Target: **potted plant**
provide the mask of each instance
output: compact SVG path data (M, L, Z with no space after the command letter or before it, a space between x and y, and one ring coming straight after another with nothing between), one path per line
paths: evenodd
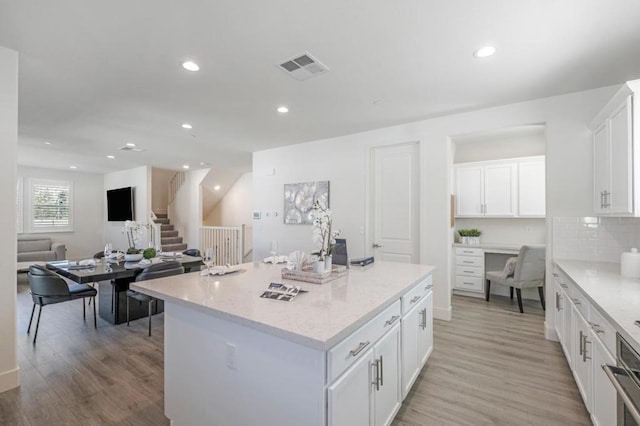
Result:
M125 222L123 231L126 233L128 241L129 246L126 251L125 257L125 261L138 261L142 259L143 255L142 250L137 248L136 245L142 242L143 234L142 230L147 226L143 224L139 224L134 221L127 220Z
M460 242L463 244L480 244L480 237L482 233L480 230L473 228L471 229L458 229L458 233L460 236Z
M320 245L318 252L319 260L325 263L325 271L331 271L332 265L332 252L335 245L335 239L340 233L340 231L332 228L332 214L331 210L323 206L317 201L315 201L313 207L313 239L315 243Z

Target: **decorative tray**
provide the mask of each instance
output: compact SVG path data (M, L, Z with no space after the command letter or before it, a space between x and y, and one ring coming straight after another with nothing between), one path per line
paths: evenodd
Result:
M318 284L323 284L337 279L347 275L348 271L347 267L342 265L333 265L331 271L320 273L316 273L310 268L306 268L301 271L293 271L286 268L282 268L281 274L282 278Z

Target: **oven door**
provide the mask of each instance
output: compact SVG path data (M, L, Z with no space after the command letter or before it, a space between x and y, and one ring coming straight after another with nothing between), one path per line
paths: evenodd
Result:
M640 404L640 389L636 384L629 376L628 372L623 368L606 365L602 365L602 367L612 383L618 394L617 401L617 422L618 426L640 426L640 411L637 409Z

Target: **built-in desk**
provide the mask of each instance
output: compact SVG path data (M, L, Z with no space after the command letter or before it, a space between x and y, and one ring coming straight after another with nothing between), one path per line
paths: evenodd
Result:
M488 243L473 245L455 243L454 246L455 269L453 287L455 293L475 297L484 297L485 287L485 271L498 270L502 270L504 267L508 258L518 255L521 246L495 243ZM508 287L496 286L498 288L492 288L491 294L508 295Z

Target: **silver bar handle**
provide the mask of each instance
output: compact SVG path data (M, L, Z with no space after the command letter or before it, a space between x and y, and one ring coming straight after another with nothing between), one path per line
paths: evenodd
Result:
M375 376L372 382L370 383L376 387L376 390L379 390L379 360L377 359L374 360L373 366L375 369Z
M579 332L579 355L582 356L583 354L583 334L581 330Z
M420 301L421 296L417 296L413 297L410 301L410 304L412 304L418 301L419 299Z
M379 389L380 388L378 387L383 386L383 379L384 375L383 370L383 357L381 354L379 362L379 369L380 367L379 374L379 385L377 388L378 391Z
M559 278L559 274L557 272L553 272L552 275L557 278Z
M423 330L426 329L426 308L422 309L424 310L419 311L419 312L422 317L422 321L419 325Z
M637 424L640 424L640 413L626 391L615 376L617 374L627 375L626 371L620 368L602 364L601 367L606 374L627 408Z
M350 355L355 357L356 356L370 344L370 341L365 341L367 342L361 342L357 348L353 350L350 351Z
M390 319L385 322L385 328L388 325L392 325L395 321L399 319L400 317L399 315L395 315L390 318Z
M573 298L572 297L572 301L573 301L575 305L581 305L581 303L579 299Z
M559 295L556 291L555 296L555 300L556 310L558 311L560 310L559 305Z
M424 290L428 290L432 289L433 285L434 284L430 284L424 288L426 289Z
M583 347L583 362L586 362L587 359L591 359L591 357L587 356L587 346L586 348L587 343L591 344L591 341L588 341L587 338L587 334L583 334L583 338L584 342Z
M600 208L604 208L604 191L601 191L600 194Z
M566 284L562 283L560 283L560 286L565 289L569 288L568 287Z

